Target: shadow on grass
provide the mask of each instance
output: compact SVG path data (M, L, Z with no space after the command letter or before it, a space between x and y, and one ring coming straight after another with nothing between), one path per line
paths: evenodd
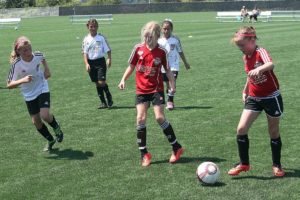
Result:
M200 181L200 185L204 187L223 187L227 185L223 182L218 182L214 184L209 184L201 183Z
M183 154L183 158L182 156L179 161L176 162L176 164L193 163L199 163L208 161L216 163L218 163L226 161L225 159L214 157L185 157ZM150 163L152 164L156 164L169 163L169 160L159 160L161 161L156 161Z
M177 106L173 109L176 110L184 110L199 109L211 109L214 107L210 106L178 106L177 108Z
M268 176L245 176L235 177L231 178L234 180L247 179L266 180L269 180L285 178L300 178L300 170L296 169L284 168L284 169L286 173L284 177L278 177L272 176L266 177Z
M109 110L113 110L124 109L134 109L137 107L133 106L113 106L109 108Z
M49 159L58 159L75 160L85 160L89 159L89 158L94 156L93 152L88 151L84 152L79 150L67 149L59 150L57 147L50 152L48 153L52 156L46 158Z

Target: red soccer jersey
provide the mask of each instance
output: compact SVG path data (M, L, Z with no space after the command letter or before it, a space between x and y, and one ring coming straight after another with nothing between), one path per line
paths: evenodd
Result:
M148 94L158 92L164 92L163 80L161 72L161 66L168 66L167 56L166 50L158 46L153 49L154 50L149 50L145 44L137 44L134 48L128 62L130 64L135 66L136 72L136 94Z
M249 78L248 86L249 92L248 94L251 96L258 97L265 97L270 96L279 89L279 84L277 79L272 69L263 73L261 77L257 78ZM272 62L272 59L264 48L258 47L257 47L253 54L250 57L246 55L244 56L245 70L248 75L248 72L268 62Z

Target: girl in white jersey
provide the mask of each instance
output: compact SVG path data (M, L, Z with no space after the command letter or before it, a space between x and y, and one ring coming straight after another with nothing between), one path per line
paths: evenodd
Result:
M190 66L186 59L183 51L181 45L179 38L173 35L172 34L173 28L173 24L171 20L167 19L163 21L162 26L163 37L161 37L158 41L158 43L168 51L168 58L169 66L171 70L173 73L175 79L175 83L178 76L180 59L181 58L187 70L190 69ZM163 68L162 69L162 70L164 82L166 82L168 99L167 102L167 107L165 107L169 110L173 110L174 108L174 93L171 92L170 89L169 81Z
M86 67L86 70L89 74L91 81L95 83L97 91L99 97L101 102L98 108L101 109L113 106L112 96L109 90L108 86L106 82L106 75L107 67L109 68L111 65L111 50L108 43L106 39L103 35L97 33L98 27L98 23L96 19L90 19L86 25L90 33L84 38L82 46L83 55L83 59ZM105 60L105 56L107 53L107 60ZM107 102L105 98L104 93L105 91Z
M46 147L45 146L44 151L48 151L52 150L52 147L56 141L62 142L63 138L63 132L62 132L59 124L56 120L53 114L50 113L50 94L47 80L51 75L48 65L42 53L38 52L33 53L31 43L27 37L21 36L14 43L10 61L11 67L8 77L7 83L7 87L10 89L20 86L21 92L24 98L30 115L33 123L38 131L42 136L48 140ZM53 138L43 121L47 122L53 129L56 135L56 139ZM45 69L41 69L40 64L43 64L44 68Z

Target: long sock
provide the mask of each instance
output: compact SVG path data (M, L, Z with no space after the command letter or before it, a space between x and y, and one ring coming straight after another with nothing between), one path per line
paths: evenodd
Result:
M106 95L108 101L112 101L112 96L110 92L107 84L105 84L105 87L104 85L103 89Z
M137 128L137 143L142 157L147 153L148 153L146 145L146 137L147 133L145 124L139 124L141 125L137 125L136 130Z
M95 87L97 88L97 92L100 100L101 102L106 104L106 101L104 95L104 88L102 87Z
M249 165L249 142L248 135L237 135L237 140L239 155L240 159L240 163L242 164Z
M270 142L272 154L273 165L275 165L281 167L281 161L280 163L281 157L281 149L282 145L281 138L279 137L276 139L271 139Z
M172 145L173 151L175 151L175 152L182 147L177 141L174 131L170 123L166 120L161 124L160 123L161 129L162 127L164 133L168 140L171 145Z
M54 129L57 128L59 125L54 116L53 114L53 121L51 123L47 123Z
M169 91L168 90L167 96L168 94L168 102L174 102L174 93L173 93Z
M46 139L50 142L54 140L53 136L51 135L46 125L45 126L44 122L41 129L37 129L40 134Z

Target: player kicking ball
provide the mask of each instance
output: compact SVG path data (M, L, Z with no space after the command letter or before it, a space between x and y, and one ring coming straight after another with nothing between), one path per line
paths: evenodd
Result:
M184 150L177 140L173 129L171 125L164 116L164 89L161 71L162 66L166 70L166 74L170 81L171 91L175 93L174 77L168 66L168 63L166 50L158 45L158 40L161 30L160 25L156 22L150 21L141 29L141 36L142 42L136 45L133 50L129 59L129 64L119 84L119 88L124 91L125 87L125 81L128 79L135 69L136 71L136 98L137 120L137 141L139 149L141 153L141 164L143 167L150 166L152 155L148 152L146 144L146 134L147 136L146 126L147 112L151 102L152 104L156 120L162 129L172 147L172 154L169 160L170 163L176 163L180 158Z
M279 129L280 118L283 113L283 101L279 89L279 84L273 70L274 66L272 59L269 54L264 48L257 46L256 42L257 38L255 28L246 26L239 29L235 34L232 40L243 53L245 72L248 74L242 97L244 104L244 109L241 115L237 130L237 142L240 161L235 167L228 171L228 175L235 176L243 172L250 170L249 153L249 146L248 131L254 121L255 121L263 110L266 114L268 125L268 130L270 138L270 143L272 154L272 158L273 164L272 169L274 176L281 177L285 175L285 173L281 165L281 150L282 144Z

